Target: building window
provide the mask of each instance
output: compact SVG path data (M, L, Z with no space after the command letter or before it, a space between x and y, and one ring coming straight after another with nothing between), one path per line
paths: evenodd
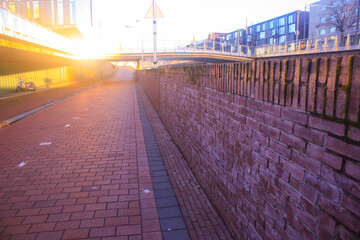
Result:
M39 2L38 1L33 1L33 18L36 19L40 19L40 18Z
M273 28L274 26L274 21L270 21L270 28Z
M282 35L284 36L280 36L279 39L279 43L283 43L286 42L286 35Z
M70 0L70 24L75 24L76 22L76 11L75 0Z
M332 20L330 21L335 21L336 19L336 15L331 15L330 19Z
M27 2L27 18L31 19L31 3L29 2Z
M326 21L326 17L321 17L320 20L321 23L325 23Z
M229 41L231 39L231 35L229 34L227 35L226 36L226 41Z
M319 34L321 35L325 35L326 34L326 30L324 29L320 29Z
M15 3L13 2L9 2L9 10L14 13L16 12L15 5Z
M263 23L262 26L262 31L266 30L265 29L265 23Z
M279 35L285 34L285 26L281 27L279 29Z
M269 39L269 44L272 44L270 45L274 44L274 39L272 38Z
M327 6L323 5L325 6L321 6L321 11L325 11L327 8Z
M285 25L285 17L283 17L279 19L279 26L281 26Z
M272 32L272 36L276 35L276 29L272 29L271 34Z
M332 6L337 6L338 4L338 2L337 1L333 1L332 4Z
M288 33L294 33L295 31L295 24L292 24L288 26Z
M288 24L294 23L293 22L293 15L289 15L288 18Z
M265 32L260 32L260 39L264 39L265 37Z
M260 32L260 25L257 25L256 30L258 32Z
M64 17L63 6L63 2L62 0L58 0L57 4L58 12L58 23L59 25L63 25L64 23Z
M330 33L334 33L336 31L336 27L331 27L329 30Z
M51 1L51 5L52 19L52 25L55 25L56 24L55 17L55 5L54 0Z
M249 28L249 34L253 33L252 32L252 28Z

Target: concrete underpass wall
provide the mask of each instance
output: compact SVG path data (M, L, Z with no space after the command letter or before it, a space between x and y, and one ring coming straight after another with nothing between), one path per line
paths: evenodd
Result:
M359 52L262 59L256 61L203 66L166 68L155 71L139 71L140 82L155 106L164 124L181 150L207 194L220 213L235 238L240 239L334 239L360 239L360 120L359 116L360 82L360 59Z
M4 92L15 91L19 81L21 78L28 82L30 81L34 82L37 87L42 87L51 86L51 84L56 84L66 82L71 82L88 81L110 76L113 72L113 65L109 63L96 65L97 64L91 64L87 67L85 63L83 66L68 66L54 67L44 66L37 64L29 64L7 63L0 63L0 92Z

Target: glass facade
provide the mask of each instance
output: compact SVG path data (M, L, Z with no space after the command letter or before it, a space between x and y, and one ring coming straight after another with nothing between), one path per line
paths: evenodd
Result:
M279 35L281 35L285 34L285 27L283 26L279 28Z
M279 26L281 26L285 25L285 17L283 17L279 19Z
M70 7L70 24L76 24L76 11L75 0L71 0L69 1Z
M265 39L265 32L261 32L260 35L260 39Z
M261 46L267 44L281 44L287 41L293 41L297 39L301 40L307 37L307 32L305 22L305 20L308 25L309 17L309 12L298 11L294 11L285 15L263 22L250 26L249 25L247 35L246 37L248 45L255 46Z
M64 23L64 15L63 6L63 2L62 0L58 0L57 2L58 18L58 23L59 25L63 25Z
M286 41L286 35L282 35L284 36L280 36L279 39L279 43L285 43Z
M40 19L40 13L39 2L37 1L33 1L33 18L37 20Z
M51 1L51 6L52 20L52 25L55 25L56 24L56 20L54 19L56 19L55 12L55 5L54 0Z
M292 24L288 26L288 33L295 33L295 24Z

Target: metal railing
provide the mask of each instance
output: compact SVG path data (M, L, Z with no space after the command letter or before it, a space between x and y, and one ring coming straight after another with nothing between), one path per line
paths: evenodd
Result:
M241 45L222 43L221 42L207 41L197 42L185 45L186 44L179 45L175 47L158 48L158 53L198 53L217 54L234 56L245 57L252 57L254 58L290 55L294 55L316 53L326 52L341 51L360 49L360 31L352 31L350 32L333 34L309 39L270 45L264 45L260 47ZM130 53L152 53L152 49L138 50L132 49ZM126 51L121 52L126 54Z
M281 43L283 44L267 45L255 48L255 57L269 57L274 56L293 55L302 54L317 53L338 51L342 51L360 49L360 31L351 31L351 32L332 34L334 35L326 35L315 38L313 38L291 42Z

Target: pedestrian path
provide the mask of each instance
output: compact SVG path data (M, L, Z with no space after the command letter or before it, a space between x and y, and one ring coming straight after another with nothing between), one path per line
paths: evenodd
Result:
M231 239L229 233L218 215L207 199L185 162L176 151L176 146L169 141L169 137L141 89L137 90L133 81L124 83L108 83L88 90L29 116L7 127L0 129L0 239L183 239ZM177 172L172 171L171 164L178 168ZM173 156L171 160L178 163L168 161L169 156Z

